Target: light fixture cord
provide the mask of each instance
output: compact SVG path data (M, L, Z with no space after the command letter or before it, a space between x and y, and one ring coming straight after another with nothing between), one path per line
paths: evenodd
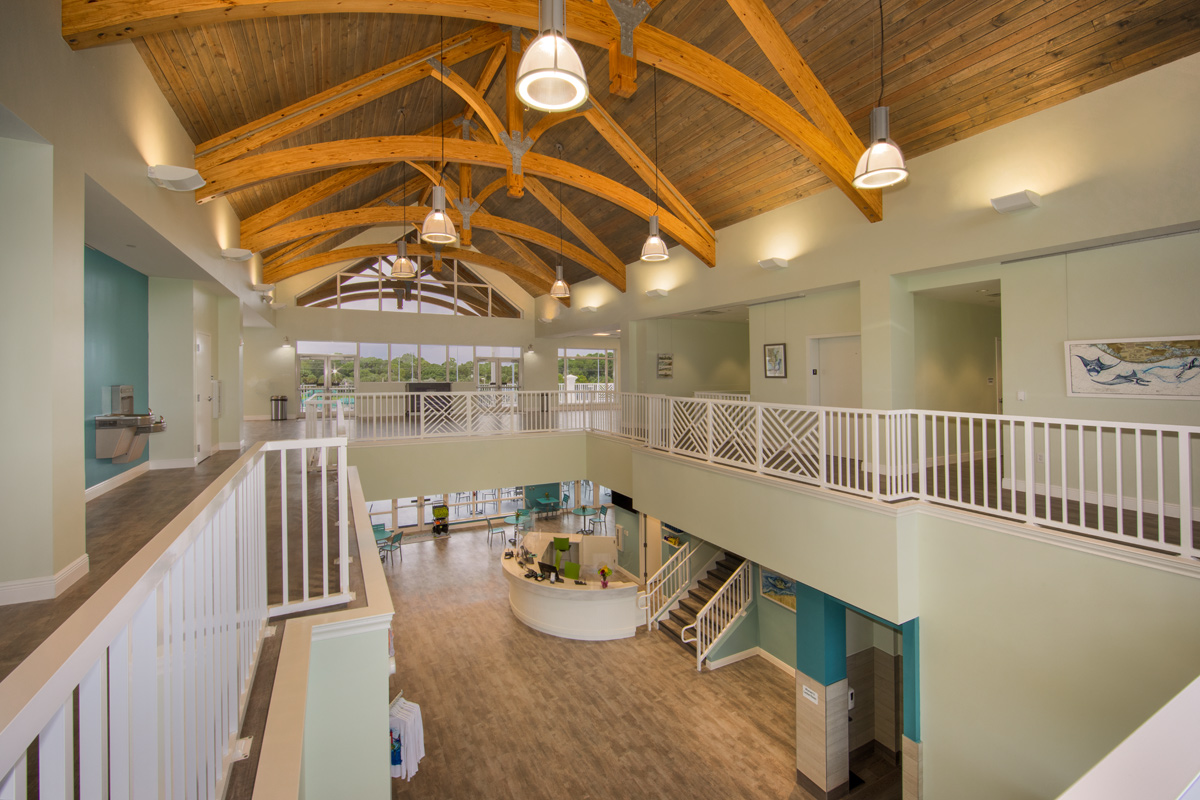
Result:
M439 108L439 119L441 131L441 164L438 173L438 181L440 186L444 184L443 175L446 163L444 145L445 141L444 114L444 99L445 85L444 81L439 81L440 85L439 96L440 105ZM439 56L440 66L444 67L444 43L445 39L444 34L444 16L440 17L439 42Z
M657 76L657 65L653 65L653 80L654 114L655 168L655 212L657 215L659 208L659 156L658 111Z
M406 209L407 205L406 201L407 195L407 160L402 160L402 185L401 189L402 193L401 199L402 211L402 228L406 228ZM405 115L405 108L400 108L401 126L401 134L402 138L406 136ZM407 231L404 231L403 237L407 235Z
M884 19L883 0L879 0L880 24L880 52L879 75L880 91L877 106L883 106L884 88L884 38L885 34L884 23Z

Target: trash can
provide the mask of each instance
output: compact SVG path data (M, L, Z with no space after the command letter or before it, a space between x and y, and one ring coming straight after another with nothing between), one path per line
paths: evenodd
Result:
M288 397L284 395L271 396L271 419L275 421L288 419L287 408Z

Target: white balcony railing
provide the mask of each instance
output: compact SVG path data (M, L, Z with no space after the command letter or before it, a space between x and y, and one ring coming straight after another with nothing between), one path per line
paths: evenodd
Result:
M739 402L747 402L751 399L749 393L731 392L701 391L697 391L693 393L693 398Z
M680 633L682 642L695 644L697 670L701 671L706 658L739 618L745 614L753 599L754 588L752 578L751 562L743 561L740 565L706 604L696 616L695 622L683 628Z
M690 544L686 544L677 550L657 572L646 581L645 590L639 594L639 608L647 611L647 628L657 627L656 623L671 607L689 586L691 582L691 570L690 561L693 550Z
M888 502L916 500L973 510L1045 527L1076 532L1190 558L1198 558L1194 528L1200 513L1193 505L1200 496L1200 428L913 410L882 411L621 393L610 390L578 391L552 390L496 394L360 393L356 398L357 418L346 423L353 442L550 432L587 431L618 436L678 456Z
M71 797L77 761L81 797L220 797L223 793L266 622L271 615L342 603L348 596L345 439L260 443L252 447L99 589L0 684L0 798L25 798L28 748L37 742L40 797ZM337 449L336 514L330 503L327 465L313 476L322 481L317 501L309 502L307 459L307 452ZM282 469L277 483L267 453L279 450ZM274 494L283 510L278 520L267 511ZM286 501L289 484L303 495L300 503ZM337 518L336 549L326 521ZM289 561L298 562L300 575L288 575ZM321 528L309 529L309 518L319 515ZM330 559L340 558L340 570L330 571ZM290 470L285 467L291 450L297 451ZM276 522L282 529L282 538L275 539Z

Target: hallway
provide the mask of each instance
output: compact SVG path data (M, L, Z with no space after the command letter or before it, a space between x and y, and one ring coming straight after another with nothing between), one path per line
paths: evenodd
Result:
M811 800L795 783L795 685L790 675L756 657L711 672L697 673L691 656L658 632L640 631L635 638L604 642L567 641L535 632L517 621L509 608L498 543L488 548L486 533L457 532L449 538L404 546L404 559L385 564L396 609L394 624L398 668L390 689L421 705L425 726L426 755L411 782L393 780L393 798L711 798L783 798Z

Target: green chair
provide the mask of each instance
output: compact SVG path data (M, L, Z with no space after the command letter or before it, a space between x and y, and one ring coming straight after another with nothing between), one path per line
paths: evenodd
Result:
M578 580L580 575L580 564L578 563L568 561L563 564L562 573L565 579L572 580Z
M553 544L555 551L554 566L557 571L560 567L560 563L564 553L568 551L570 547L570 540L566 537L554 537Z

